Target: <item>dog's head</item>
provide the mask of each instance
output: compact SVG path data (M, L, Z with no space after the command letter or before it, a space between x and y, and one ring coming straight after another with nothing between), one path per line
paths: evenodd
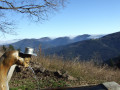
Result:
M20 53L19 53L16 63L18 65L24 66L25 67L29 67L30 59L31 59L31 55Z

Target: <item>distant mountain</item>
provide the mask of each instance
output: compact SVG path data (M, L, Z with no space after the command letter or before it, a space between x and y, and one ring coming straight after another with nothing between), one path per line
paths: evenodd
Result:
M99 38L105 35L96 35L96 38L95 35L83 34L84 35L79 35L71 39L70 37L59 37L54 39L50 41L49 40L49 44L50 44L54 47L66 45L76 42L86 40L92 39Z
M37 40L41 42L47 42L52 40L48 37L44 37L39 39Z
M94 58L98 58L104 61L108 60L109 59L117 56L120 55L120 32L118 32L116 33L110 34L97 39L93 39L81 41L74 43L64 46L61 46L59 47L46 49L45 52L47 54L56 54L62 56L66 58L74 58L79 56L81 60L89 60Z
M5 45L17 42L21 40L22 39L15 39L13 40L0 40L0 45Z
M60 37L55 39L54 39L49 42L51 44L52 44L53 47L64 45L66 45L72 43L71 39L68 37Z
M87 38L93 39L97 39L102 37L106 35L91 35Z
M14 41L14 43L10 42L12 43L7 43L6 41L6 44L3 45L6 45L7 44L11 44L12 45L17 49L21 49L23 51L25 48L26 47L38 48L40 45L42 49L52 48L55 47L67 45L75 42L86 40L90 39L94 39L95 38L90 38L93 36L86 34L83 35L80 35L75 37L71 39L70 37L59 37L54 39L48 38L50 37L45 37L38 39L23 39L18 41ZM3 44L1 43L2 46Z
M81 41L89 39L91 39L90 36L92 35L86 34L82 35L81 35L74 37L72 41L75 42Z
M43 49L46 48L50 48L51 46L51 45L44 43L47 41L44 42L40 41L37 39L23 39L23 40L10 44L12 45L17 49L21 49L23 52L25 48L26 47L39 48L39 46L43 48Z

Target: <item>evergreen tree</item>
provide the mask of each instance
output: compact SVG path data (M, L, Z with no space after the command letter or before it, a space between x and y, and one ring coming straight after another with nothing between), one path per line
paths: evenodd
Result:
M9 45L8 49L9 47L9 50L15 50L13 45Z
M3 44L2 48L4 52L7 50L6 46L4 45Z

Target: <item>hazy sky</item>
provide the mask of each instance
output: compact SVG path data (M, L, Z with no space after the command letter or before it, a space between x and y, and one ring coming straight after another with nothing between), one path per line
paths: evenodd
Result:
M58 12L50 16L49 20L45 21L41 23L34 23L24 17L25 18L20 18L17 22L17 23L15 31L19 34L15 36L11 35L6 35L6 38L4 39L11 39L28 38L32 38L51 37L68 36L72 36L86 34L106 34L115 32L120 31L120 0L69 0L70 3L66 5L66 8L62 9ZM12 16L11 19L14 18L19 18L19 15L15 16L15 14L13 18Z

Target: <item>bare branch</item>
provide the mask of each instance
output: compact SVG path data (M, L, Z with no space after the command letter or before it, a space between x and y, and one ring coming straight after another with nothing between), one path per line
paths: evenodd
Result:
M47 18L49 13L54 13L52 12L56 11L61 8L64 7L64 2L65 4L66 0L0 0L0 9L5 15L7 10L7 12L11 12L11 10L15 12L18 12L22 14L23 15L27 15L27 17L29 16L31 18L35 21L47 20L45 19ZM10 30L10 31L14 29L9 26L14 25L10 22L4 22L0 21L0 31L4 32L5 33L10 33L6 30ZM1 18L3 16L1 15L0 15Z
M14 28L13 27L14 24L11 22L3 21L5 22L1 22L0 25L0 31L7 34L13 34L14 33L15 34L13 31Z
M39 17L39 14L44 13L45 11L45 13L53 10L53 11L58 8L65 6L64 5L65 0L35 0L37 1L34 0L34 1L32 0L28 2L27 1L27 0L24 1L22 0L21 1L20 3L16 4L18 2L13 2L13 0L10 2L7 0L2 0L1 2L0 0L1 5L0 3L0 9L3 10L12 10L22 13L26 14L30 14L32 16ZM34 3L31 2L33 1Z

